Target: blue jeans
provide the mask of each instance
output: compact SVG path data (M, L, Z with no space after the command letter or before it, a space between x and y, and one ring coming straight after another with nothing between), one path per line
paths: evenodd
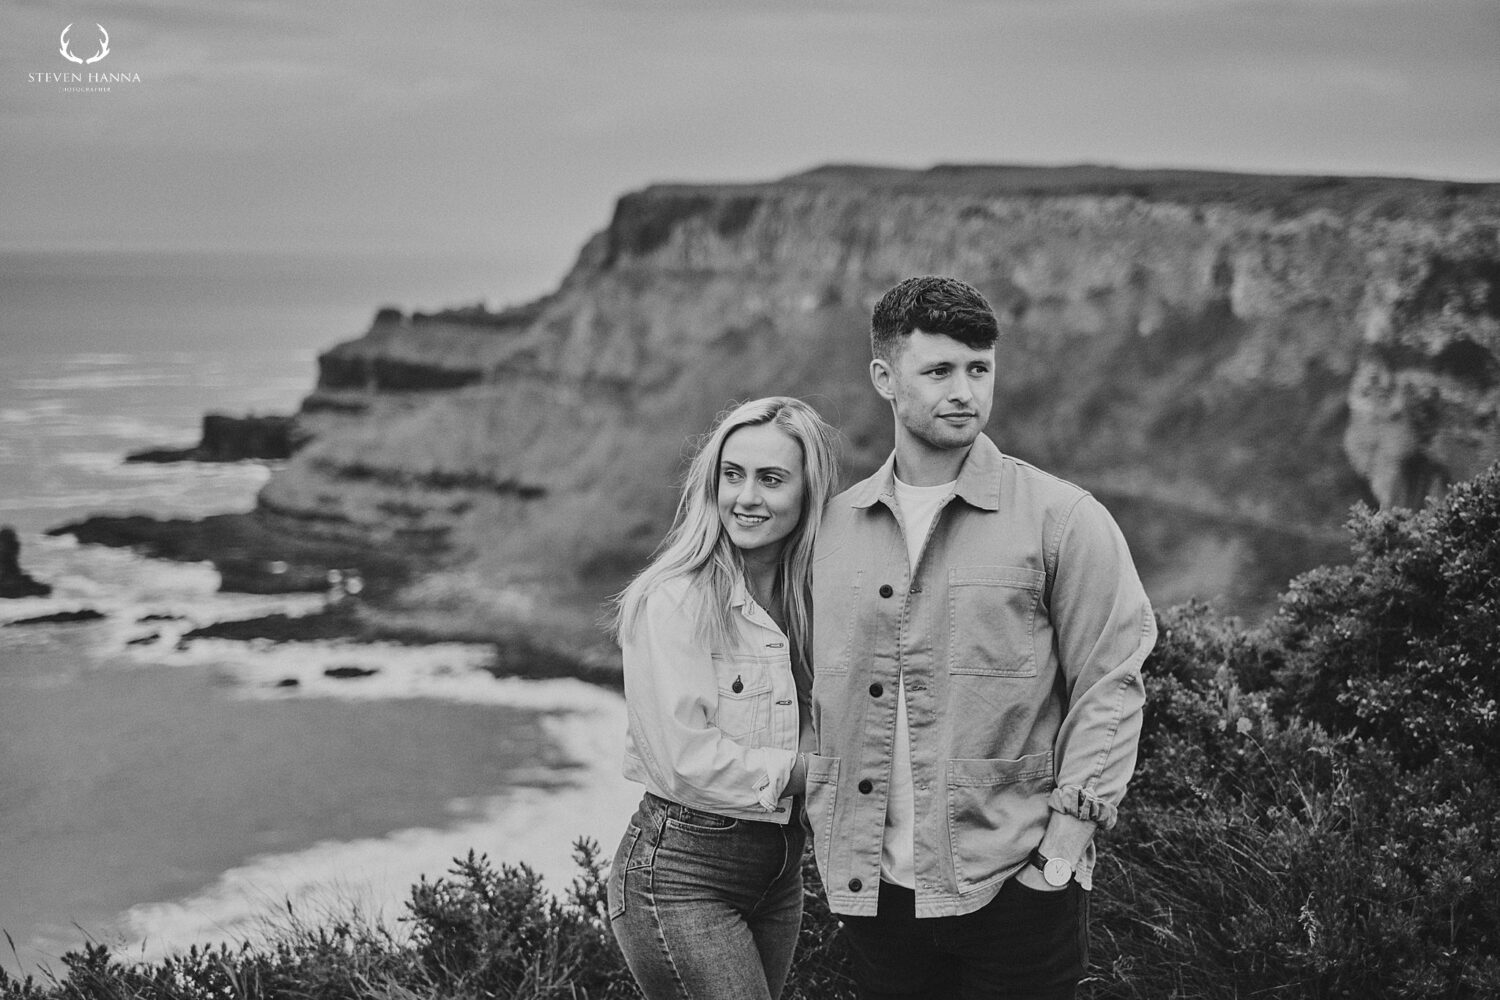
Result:
M799 933L803 893L800 866L806 838L802 826L740 820L688 808L647 793L616 851L607 884L609 921L636 981L648 1000L776 1000L785 984Z
M961 916L916 919L913 890L883 882L879 886L877 917L842 916L843 930L861 1000L882 1000L899 997L905 1000L1071 1000L1087 968L1088 895L1076 881L1056 892L1035 890L1010 879L991 902L977 911Z

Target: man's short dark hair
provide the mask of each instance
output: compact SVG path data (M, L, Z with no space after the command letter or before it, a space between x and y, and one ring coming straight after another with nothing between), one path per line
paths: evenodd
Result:
M974 287L957 279L941 276L920 276L906 279L887 291L872 311L871 342L873 356L889 362L898 353L906 338L916 328L925 333L946 335L978 351L994 346L999 334L998 320L988 302Z

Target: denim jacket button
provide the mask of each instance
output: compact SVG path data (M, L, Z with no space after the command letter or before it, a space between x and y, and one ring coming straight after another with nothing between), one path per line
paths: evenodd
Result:
M863 794L869 794L873 789L873 783L868 779L862 779L858 784L857 789Z
M888 584L882 584L880 587L878 592L882 598L888 598L892 596L894 592L893 588Z
M848 886L851 892L859 892L863 887L862 881L858 878L854 878L849 881Z
M870 685L868 690L872 697L880 697L883 693L883 687L878 681Z

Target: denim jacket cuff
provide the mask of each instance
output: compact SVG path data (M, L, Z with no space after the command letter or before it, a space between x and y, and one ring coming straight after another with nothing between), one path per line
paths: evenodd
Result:
M1053 789L1049 799L1049 805L1052 810L1096 823L1100 829L1110 830L1116 823L1118 815L1116 806L1102 799L1094 792L1081 786L1069 785Z
M757 782L755 788L758 803L762 809L768 812L776 811L780 799L791 775L797 756L795 751L783 752L773 748L761 748L766 756L766 771Z

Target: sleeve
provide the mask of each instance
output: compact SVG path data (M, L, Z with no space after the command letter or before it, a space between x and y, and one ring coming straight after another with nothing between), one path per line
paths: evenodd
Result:
M729 738L711 722L717 710L718 686L710 650L696 639L694 616L679 595L666 588L649 595L633 634L622 642L625 693L629 723L637 750L648 775L666 796L688 806L714 811L728 808L774 810L795 762L797 752L770 747L746 747Z
M1102 504L1087 494L1075 503L1058 528L1050 608L1067 697L1067 709L1055 746L1057 785L1050 798L1051 809L1111 828L1136 762L1145 697L1140 667L1156 641L1156 621L1122 534Z

